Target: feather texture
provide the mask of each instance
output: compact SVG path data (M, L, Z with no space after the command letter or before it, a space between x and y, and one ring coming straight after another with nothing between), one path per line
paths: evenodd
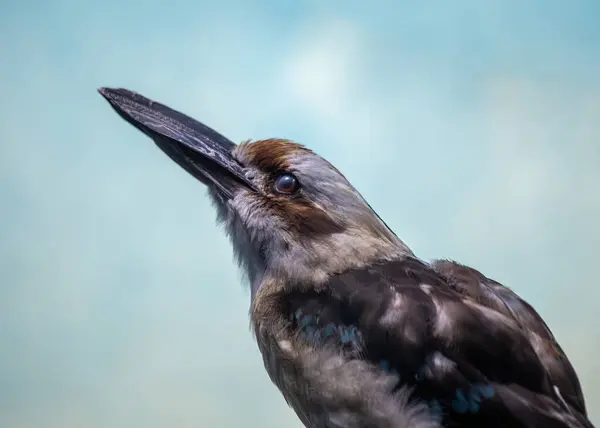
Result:
M399 426L420 426L414 420L412 425L376 424L377 415L392 421L400 405L415 407L414 415L420 415L422 426L467 427L593 427L587 419L577 376L548 329L536 312L508 289L461 265L454 272L445 261L428 265L413 257L398 261L382 263L336 275L323 288L313 290L273 283L263 287L256 297L252 314L260 348L265 356L265 365L272 378L308 427ZM319 394L354 381L353 394L336 392L332 396L333 408L346 409L343 417L334 411L324 409ZM379 396L386 405L383 410L373 407L373 398ZM476 276L482 285L474 283L470 275ZM545 348L538 337L549 342ZM362 409L354 415L349 409Z
M573 367L549 328L534 308L522 299L511 289L485 276L475 269L449 260L436 260L430 265L447 280L450 287L481 304L491 308L514 320L528 338L544 367L548 373L552 382L560 391L564 399L572 406L580 412L586 414L585 401L579 380Z

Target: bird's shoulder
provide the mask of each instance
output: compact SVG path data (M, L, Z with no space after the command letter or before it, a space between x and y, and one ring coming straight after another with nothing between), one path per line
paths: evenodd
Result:
M431 268L441 275L450 287L464 296L505 315L513 319L525 328L533 332L543 339L555 341L553 334L545 322L533 307L510 288L484 275L478 270L451 260L435 260L430 263Z

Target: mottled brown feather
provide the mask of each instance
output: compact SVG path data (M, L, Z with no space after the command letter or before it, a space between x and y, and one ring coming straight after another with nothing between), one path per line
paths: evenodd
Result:
M284 171L290 168L289 157L300 152L311 153L313 152L302 145L292 141L284 139L271 138L271 139L260 140L252 142L249 140L240 144L238 151L243 152L247 162L264 172L269 173L280 171Z
M436 260L431 264L434 270L441 274L448 282L450 286L463 295L514 320L529 339L553 382L558 386L566 400L578 410L585 414L586 408L583 394L579 380L573 367L548 326L534 308L522 299L511 289L487 277L476 269L448 260Z
M323 414L324 391L336 398L335 404L346 410L353 408L356 402L373 402L368 389L356 389L351 396L341 396L339 387L333 396L328 387L340 386L353 375L345 372L344 377L328 377L316 387L315 380L324 378L324 363L308 371L306 363L313 355L321 355L330 345L337 346L337 353L326 358L344 358L346 364L371 364L377 368L382 360L397 370L401 387L413 388L414 396L427 402L432 399L443 405L443 426L471 428L481 427L500 428L508 426L527 428L546 427L594 427L583 412L570 399L563 403L557 396L542 360L527 335L513 318L483 304L449 286L447 279L418 259L407 259L375 264L365 268L351 270L332 276L325 290L301 290L275 281L264 284L253 305L252 317L267 371L308 427L331 426L315 423L313 418ZM360 335L355 341L360 348L348 347L333 336L322 336L320 344L302 333L311 327L315 333L329 326L355 326ZM480 384L488 385L495 393L479 401L476 410L468 411L455 409L452 396ZM378 395L377 401L384 402L390 395ZM368 377L356 381L369 385ZM368 408L370 417L377 413ZM319 397L315 407L313 397ZM361 426L388 426L374 424Z

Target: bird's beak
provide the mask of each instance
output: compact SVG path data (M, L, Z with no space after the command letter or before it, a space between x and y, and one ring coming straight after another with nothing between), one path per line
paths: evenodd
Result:
M158 147L162 150L172 159L197 179L208 185L213 185L225 198L232 198L236 190L242 187L256 190L255 184L245 176L243 168L232 156L232 151L236 146L233 142L214 130L191 118L162 104L150 100L132 91L124 89L100 88L99 93L105 97L114 109L121 117L154 140Z

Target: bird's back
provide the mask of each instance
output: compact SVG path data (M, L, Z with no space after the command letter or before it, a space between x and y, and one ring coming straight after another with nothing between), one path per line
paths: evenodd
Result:
M436 260L430 265L446 279L449 285L460 293L514 320L526 335L554 384L564 399L579 412L586 414L585 402L579 379L572 365L547 325L534 308L522 299L511 289L487 277L475 269L449 260Z
M487 285L474 286L475 272L461 266L450 266L440 262L431 266L411 258L340 273L319 289L279 283L264 284L254 301L252 315L259 345L267 370L307 427L419 427L557 427L592 427L586 416L580 387L575 373L546 326L532 308L505 288L488 280Z

